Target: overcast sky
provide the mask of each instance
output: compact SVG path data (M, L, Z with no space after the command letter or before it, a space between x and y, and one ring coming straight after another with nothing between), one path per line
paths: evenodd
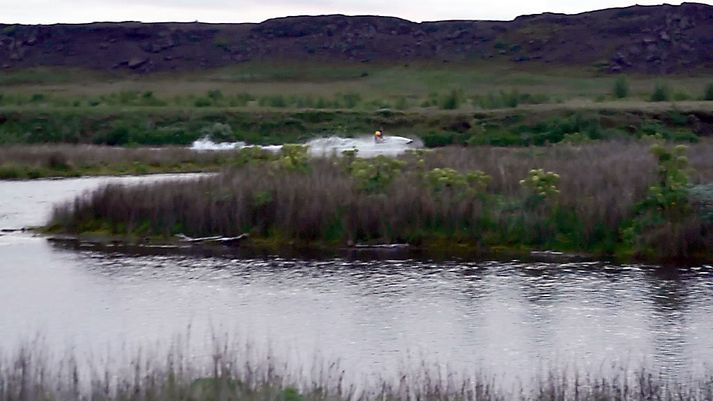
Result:
M642 4L660 4L662 1L629 0L435 0L0 0L0 23L78 23L100 21L125 21L129 20L149 22L166 21L239 22L259 22L269 18L296 15L340 14L355 15L386 15L400 17L415 21L454 19L485 19L510 20L519 15L538 13L548 11L553 12L574 13L612 7L628 6L635 2ZM704 0L705 3L713 4L713 0ZM669 2L676 5L681 2Z

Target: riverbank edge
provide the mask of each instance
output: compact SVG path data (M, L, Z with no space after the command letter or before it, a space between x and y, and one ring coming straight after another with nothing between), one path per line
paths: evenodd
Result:
M25 230L44 237L50 242L77 249L89 248L110 251L143 251L160 250L169 254L184 251L200 255L232 255L243 252L253 255L284 255L292 257L323 258L360 255L378 257L396 255L411 259L446 261L451 260L478 261L490 260L513 261L511 260L564 264L581 262L625 265L626 264L654 264L666 268L691 267L713 262L713 252L709 253L692 255L686 258L665 258L648 255L637 255L627 249L621 248L615 254L567 249L546 249L523 245L484 245L479 243L450 240L446 238L426 241L419 245L376 243L347 243L323 241L303 241L281 238L248 236L244 239L229 245L223 245L218 242L184 242L179 237L143 236L132 234L123 235L95 232L72 234L60 231L50 226L28 227Z
M128 168L124 166L116 167L111 166L93 169L80 169L76 170L39 168L33 166L23 165L14 165L11 173L4 169L9 166L0 164L0 181L14 181L12 182L39 180L58 180L72 178L95 177L114 177L137 176L147 176L161 174L179 174L212 173L219 172L227 166L226 162L207 165L196 165L193 163L186 163L179 166L148 166L144 164L134 165Z

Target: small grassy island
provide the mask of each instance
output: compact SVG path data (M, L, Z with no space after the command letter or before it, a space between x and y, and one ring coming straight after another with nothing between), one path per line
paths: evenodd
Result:
M65 205L57 207L47 231L55 233L108 235L131 241L169 241L180 233L195 237L249 234L253 243L275 247L296 246L335 248L357 243L370 244L407 243L421 249L439 251L504 251L555 250L626 259L669 260L711 260L713 236L713 186L696 184L713 181L713 161L709 157L713 141L705 140L690 146L668 144L657 138L635 141L574 144L527 148L461 147L410 151L399 157L358 158L358 152L348 151L339 157L310 158L304 145L287 145L277 154L254 147L223 153L230 166L220 174L195 180L138 186L109 185Z

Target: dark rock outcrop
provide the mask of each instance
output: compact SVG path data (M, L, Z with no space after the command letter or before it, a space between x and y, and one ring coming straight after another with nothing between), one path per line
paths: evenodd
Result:
M80 25L0 25L0 65L4 68L21 68L35 66L67 66L109 70L115 68L138 72L210 68L254 60L314 60L400 63L422 60L442 62L477 62L481 60L499 60L522 63L534 62L597 67L604 71L615 72L671 73L697 69L713 70L713 6L685 2L679 6L638 6L598 11L574 15L546 14L523 16L509 22L479 21L449 21L418 23L396 18L364 16L349 17L340 15L277 18L259 24L143 23L99 23Z

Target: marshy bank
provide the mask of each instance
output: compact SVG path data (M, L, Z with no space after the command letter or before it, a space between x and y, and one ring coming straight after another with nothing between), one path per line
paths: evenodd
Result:
M368 381L355 382L337 362L317 364L311 369L289 366L270 354L257 356L246 347L218 343L213 351L200 358L183 349L176 349L164 356L138 353L132 358L109 358L102 360L78 361L74 356L52 359L40 349L26 347L0 357L0 398L6 401L75 400L190 401L235 400L324 401L363 401L380 400L399 401L422 400L494 401L521 400L586 400L681 401L710 400L713 396L713 378L709 374L695 379L673 380L647 370L616 366L592 371L580 370L576 368L544 371L535 379L523 382L514 377L496 377L486 372L454 371L446 366L423 362L402 372L396 377L381 376L377 373L368 375Z
M48 228L49 232L75 234L89 233L119 237L128 241L167 240L180 233L195 237L251 235L251 241L271 247L299 246L332 248L358 243L373 244L406 243L427 250L524 251L544 249L588 253L602 257L641 258L660 260L711 260L710 248L713 243L712 193L713 162L710 158L713 142L706 140L686 148L643 142L612 142L520 148L447 148L434 151L415 150L397 158L360 159L355 152L346 152L342 158L308 158L307 149L298 145L286 146L278 155L252 147L236 153L238 162L226 173L189 182L166 182L148 186L107 186L56 208Z
M138 175L166 173L213 172L232 166L243 164L246 156L238 151L253 146L242 142L214 142L206 137L194 142L191 147L170 146L149 148L145 147L120 147L93 145L69 145L65 144L45 145L10 145L0 148L0 179L10 180L111 175ZM390 136L377 145L370 136L351 138L332 137L314 139L306 143L311 155L315 157L331 156L346 150L357 150L361 156L370 157L381 155L396 156L408 150L422 147L422 143L409 138ZM283 145L254 146L259 151L279 152Z
M141 175L146 174L200 172L216 171L231 163L233 155L223 152L195 152L187 148L179 147L147 148L127 148L103 146L55 144L56 145L11 145L0 148L0 179L20 180L53 177L68 177L114 175Z

